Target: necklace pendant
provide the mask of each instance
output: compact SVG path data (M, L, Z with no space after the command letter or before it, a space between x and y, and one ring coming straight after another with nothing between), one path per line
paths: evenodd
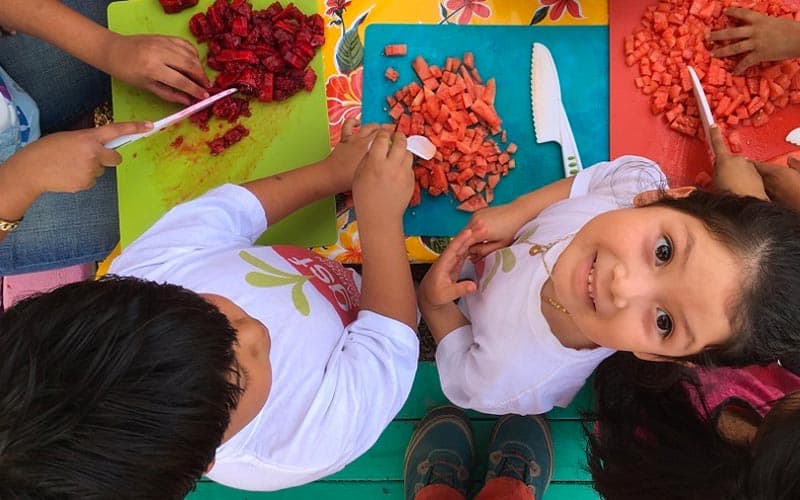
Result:
M541 253L544 251L546 251L546 247L543 246L538 244L534 244L530 247L529 251L529 255L533 256Z

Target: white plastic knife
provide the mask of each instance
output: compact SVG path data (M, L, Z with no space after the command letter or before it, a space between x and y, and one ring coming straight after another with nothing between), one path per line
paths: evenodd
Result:
M798 127L790 131L787 135L785 139L785 141L795 145L800 146L800 127Z
M561 147L565 178L576 174L582 167L578 149L562 102L559 79L553 58L548 48L541 43L534 43L532 49L531 80L532 115L537 143L556 141Z
M698 112L703 129L707 140L713 152L713 147L711 147L710 140L709 128L715 124L715 122L705 93L699 78L695 70L692 66L686 66L692 82L693 90L698 106Z
M151 135L197 112L210 106L216 102L238 91L236 88L230 88L211 96L157 121L153 123L153 128L147 132L120 136L104 144L105 148L116 149L137 140Z

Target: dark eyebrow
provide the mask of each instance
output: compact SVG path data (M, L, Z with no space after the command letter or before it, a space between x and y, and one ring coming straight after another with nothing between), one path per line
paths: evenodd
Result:
M683 251L682 268L684 272L687 267L689 258L694 248L695 240L689 229L688 225L684 225L683 227L686 240ZM686 319L686 315L684 312L682 321L686 339L686 348L687 350L696 342L696 337L690 328Z

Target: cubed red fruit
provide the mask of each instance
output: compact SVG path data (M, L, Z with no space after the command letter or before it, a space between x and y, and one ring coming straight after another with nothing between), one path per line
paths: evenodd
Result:
M198 2L198 0L158 0L163 9L165 13L171 14L176 13L188 8L195 6Z

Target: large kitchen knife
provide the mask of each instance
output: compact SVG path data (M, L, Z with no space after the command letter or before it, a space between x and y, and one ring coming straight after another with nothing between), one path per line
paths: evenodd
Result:
M541 43L534 43L532 50L531 75L531 87L532 113L537 144L554 141L560 143L564 170L566 178L576 174L582 167L577 146L562 101L559 80L555 64L549 49Z

